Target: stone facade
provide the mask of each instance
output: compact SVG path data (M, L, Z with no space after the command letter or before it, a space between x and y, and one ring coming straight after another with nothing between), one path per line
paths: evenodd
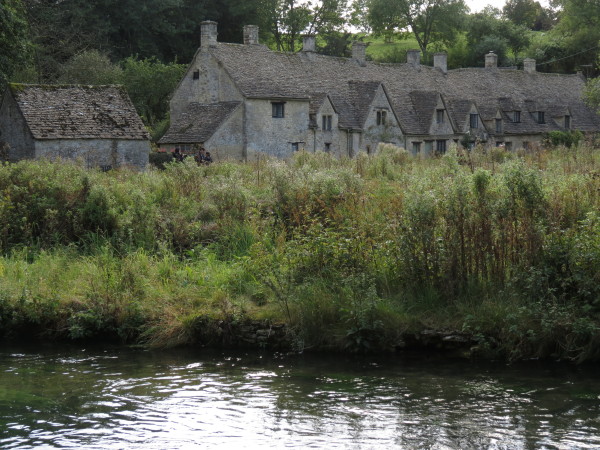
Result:
M391 143L419 154L444 153L451 145L483 143L490 146L501 145L515 149L539 142L545 133L555 130L580 130L588 133L600 131L600 120L580 99L585 80L581 76L536 73L534 60L526 60L524 71L497 68L497 56L491 53L485 56L485 68L448 70L446 54L435 53L434 68L421 65L419 50L408 51L406 64L377 64L365 60L365 44L355 43L352 59L329 57L315 53L315 36L305 36L303 50L294 54L274 52L259 43L257 26L248 26L244 31L244 44L218 43L216 22L203 22L200 47L171 100L172 127L159 142L165 148L202 144L213 153L237 159L252 158L260 152L286 159L299 149L330 152L339 156L355 156L358 151L374 152L380 142ZM225 114L222 106L217 120L213 107L230 103L240 104L235 120Z
M117 86L81 86L19 85L13 84L8 87L0 106L0 139L8 145L8 160L13 161L24 159L42 158L79 160L89 167L113 168L123 166L129 166L141 169L147 166L150 149L149 136L126 93Z

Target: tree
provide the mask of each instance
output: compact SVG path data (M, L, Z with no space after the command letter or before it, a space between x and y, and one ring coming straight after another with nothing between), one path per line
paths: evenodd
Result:
M480 66L484 64L484 55L490 51L494 51L498 56L501 64L509 63L507 50L511 51L513 55L512 63L516 63L520 57L520 54L526 49L530 42L530 31L523 26L514 24L508 20L500 17L497 10L493 9L488 9L480 13L476 13L469 16L466 27L466 33L468 46L470 53L467 58L467 65L472 66Z
M402 31L408 27L417 41L425 60L427 57L429 44L438 43L448 45L452 42L463 25L468 9L463 0L370 0L368 4L369 8L369 19L373 30L384 30L388 32L392 30Z
M112 63L107 55L96 50L89 50L76 55L63 65L58 82L68 84L86 84L93 85L120 84L122 81L123 70L117 65Z
M585 102L589 107L593 109L600 115L600 78L595 78L587 81L585 89L583 94Z
M503 13L506 18L518 25L522 25L532 30L538 17L541 14L542 8L539 2L532 0L507 0L503 8Z
M147 125L154 127L167 117L169 97L183 76L187 68L186 66L174 63L165 64L160 62L156 58L140 59L133 57L129 57L122 62L123 71L122 82L138 112Z
M28 36L28 25L24 9L21 0L3 0L0 4L0 96L4 89L6 84L16 69L27 62L30 52L30 42Z
M322 0L318 2L290 0L258 0L258 16L263 19L259 22L261 29L267 29L274 41L275 48L279 51L296 51L302 34L318 34L323 37L331 33L338 33L345 22L344 13L346 4L344 0Z
M539 45L532 49L531 56L541 62L540 70L551 71L572 72L583 69L588 75L592 75L598 67L598 58L600 54L599 44L600 40L600 2L596 0L555 0L555 5L561 8L558 15L558 24L546 34L545 44Z

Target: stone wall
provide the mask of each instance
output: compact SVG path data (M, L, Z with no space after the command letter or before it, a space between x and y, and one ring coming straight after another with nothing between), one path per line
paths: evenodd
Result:
M214 162L227 159L244 160L243 118L244 105L236 109L232 115L225 122L204 145L206 150L210 152Z
M33 139L28 129L24 119L11 95L5 95L0 110L0 146L4 141L8 146L8 159L11 161L34 157L34 148Z
M284 107L285 112L283 118L272 117L272 103L278 100L258 99L247 99L245 113L245 122L247 145L247 157L251 159L258 153L262 152L280 158L289 158L293 153L293 143L298 143L299 149L310 148L312 136L307 127L309 120L309 100L286 100Z
M130 166L140 169L144 169L148 163L150 145L148 141L134 140L114 140L96 139L84 140L80 139L68 140L41 140L35 142L35 158L41 158L79 160L88 167L109 167L114 168L124 166Z
M242 101L243 97L229 76L217 63L214 57L207 50L199 50L196 54L186 73L173 94L170 103L170 113L171 117L177 117L186 107L190 102L194 102L208 104L223 101ZM197 78L195 79L195 73L197 73Z
M363 151L368 151L367 146L372 154L380 142L391 143L397 146L404 146L404 140L402 132L382 87L380 86L374 98L364 125L365 132L362 136L362 141L359 148ZM385 124L377 125L377 111L386 111L386 119Z
M315 131L315 138L311 144L306 147L316 151L327 151L325 143L330 143L328 152L333 154L338 155L340 151L340 131L338 127L338 116L333 107L330 101L326 99L316 115L316 122L318 127ZM332 123L331 130L323 130L323 116L332 115Z

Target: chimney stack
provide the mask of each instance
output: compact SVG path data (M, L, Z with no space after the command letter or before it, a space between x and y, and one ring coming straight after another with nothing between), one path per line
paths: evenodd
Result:
M366 66L366 50L367 44L363 42L354 41L352 45L352 59L356 60L360 66Z
M435 53L434 56L434 68L439 69L442 73L446 74L447 72L447 55L444 51L439 53Z
M217 22L211 21L202 21L201 24L201 49L206 50L210 47L215 47L217 42Z
M489 52L489 53L485 55L485 68L488 69L493 69L497 68L497 62L498 58L496 54L492 51Z
M408 50L407 53L407 63L415 68L420 68L420 59L421 55L420 50L412 49L414 50Z
M524 71L531 74L536 72L536 59L527 58L523 60L524 67Z
M303 46L302 51L305 52L315 52L316 50L316 40L314 35L304 35L303 38Z
M255 25L247 25L243 27L243 41L245 45L259 45L259 27Z

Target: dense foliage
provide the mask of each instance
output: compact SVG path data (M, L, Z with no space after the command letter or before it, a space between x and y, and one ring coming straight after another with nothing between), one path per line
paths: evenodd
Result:
M600 320L600 154L585 145L517 156L499 149L461 154L451 153L437 160L420 160L396 148L383 148L378 155L340 161L325 154L300 153L290 162L262 159L250 164L222 163L199 167L191 161L168 164L164 171L99 173L66 163L32 162L5 165L0 168L0 331L5 334L31 333L48 337L77 339L101 336L165 346L196 342L207 318L234 321L263 318L290 323L299 345L357 350L393 348L401 333L429 328L465 331L479 339L480 350L513 358L537 356L597 359Z

